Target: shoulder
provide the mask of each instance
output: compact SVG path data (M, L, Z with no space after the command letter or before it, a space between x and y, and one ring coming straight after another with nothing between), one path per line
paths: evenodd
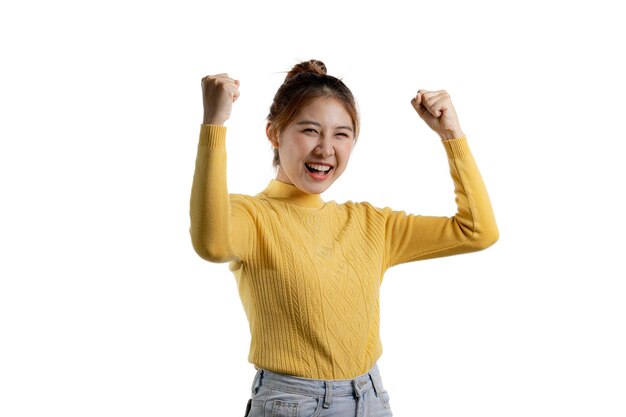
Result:
M228 195L231 203L231 205L254 205L257 198L249 195L243 194L238 194L232 193Z
M231 193L229 195L231 210L235 213L247 213L250 217L255 218L257 213L259 209L259 199L256 197L244 194L239 194Z
M245 204L246 203L253 203L255 199L259 199L256 197L244 194L230 193L229 196L231 202L236 202Z

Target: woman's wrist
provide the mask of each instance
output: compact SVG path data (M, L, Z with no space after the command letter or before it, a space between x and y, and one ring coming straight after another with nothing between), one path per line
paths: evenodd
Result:
M451 131L447 131L440 133L439 137L440 135L441 140L444 140L457 139L465 136L463 132L460 130L453 130Z
M203 119L202 125L203 124L208 125L212 125L223 126L225 121L217 119L210 117L206 117L206 115Z

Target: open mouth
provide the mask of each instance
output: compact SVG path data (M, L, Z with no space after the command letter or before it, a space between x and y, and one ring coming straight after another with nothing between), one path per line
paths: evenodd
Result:
M316 180L325 180L334 167L329 165L313 163L305 163L305 166L310 176L311 177Z
M311 173L316 175L317 176L324 176L328 174L333 168L332 166L319 164L311 163L305 163L305 166L307 170Z

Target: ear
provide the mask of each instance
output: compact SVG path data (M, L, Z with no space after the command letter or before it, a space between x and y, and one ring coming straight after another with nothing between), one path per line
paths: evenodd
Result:
M274 148L278 148L279 144L278 139L275 135L276 132L272 129L271 124L269 121L266 126L266 134L268 139L271 143Z

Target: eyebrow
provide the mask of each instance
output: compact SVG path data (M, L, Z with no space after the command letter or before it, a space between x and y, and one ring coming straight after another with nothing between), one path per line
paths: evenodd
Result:
M296 125L314 125L318 127L321 127L321 124L317 122L309 120L302 120L298 122L297 121ZM353 131L353 128L349 126L337 126L336 129L346 129L350 131Z

